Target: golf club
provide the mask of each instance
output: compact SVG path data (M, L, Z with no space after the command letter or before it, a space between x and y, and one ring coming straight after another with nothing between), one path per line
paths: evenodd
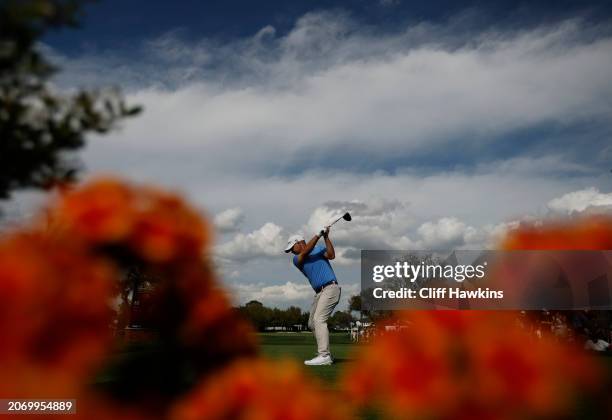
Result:
M345 214L335 220L327 226L325 227L330 227L342 219L346 221L351 221L352 219L352 218L349 212L346 212ZM321 230L321 234L323 234L324 230Z

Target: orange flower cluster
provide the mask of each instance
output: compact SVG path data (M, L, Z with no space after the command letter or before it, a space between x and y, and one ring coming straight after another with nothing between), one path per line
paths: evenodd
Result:
M162 278L153 298L152 304L153 308L151 320L163 335L176 337L184 346L197 354L201 368L206 371L213 370L237 357L255 355L257 346L256 337L250 324L243 320L237 311L233 309L227 295L214 280L214 276L207 265L198 263L192 264L186 263L175 267L171 270L162 272Z
M84 381L106 353L105 348L109 345L111 313L108 303L116 284L116 273L112 265L69 242L59 242L39 233L17 234L0 243L0 341L0 368L2 375L0 394L11 397L36 395L40 398L61 395Z
M118 245L125 246L143 259L156 263L171 262L177 258L200 257L204 246L209 241L209 233L197 212L189 207L177 196L149 188L137 188L113 179L101 179L76 190L66 192L57 206L50 214L51 223L73 236L74 240L81 239L93 245L104 246Z
M170 417L173 420L198 420L202 419L213 420L229 419L240 420L313 420L341 420L350 418L347 407L330 393L325 391L315 380L305 375L301 367L294 362L289 361L271 362L263 360L247 360L237 362L218 374L211 377L182 401L177 404Z
M103 396L92 392L86 385L110 354L113 314L112 301L126 283L122 277L127 267L134 263L155 282L148 314L158 334L157 345L173 349L172 359L181 358L197 369L197 374L205 375L235 359L255 352L255 341L250 326L238 316L217 284L205 254L210 235L201 217L178 197L158 190L138 187L112 179L101 179L72 190L64 191L46 212L45 217L26 233L13 233L0 242L0 347L0 396L31 398L78 396L82 402L80 415L101 418L93 412L108 412L111 418L132 411L118 408ZM150 405L163 408L155 413L137 409L148 418L164 417L167 400L158 398ZM151 395L162 395L163 391L150 389ZM150 366L154 370L161 366Z
M500 248L512 250L612 250L612 218L608 216L592 216L584 218L530 225L521 225L518 229L510 231L502 243Z
M554 418L563 415L581 389L594 385L597 381L597 375L592 361L582 354L555 343L536 339L518 328L510 315L497 312L455 311L424 311L398 314L400 323L409 323L409 328L398 332L382 333L373 344L360 350L354 366L344 377L344 387L348 395L363 407L372 405L382 410L389 418L402 419L426 417L447 418L510 419L536 416Z
M200 349L216 360L223 354L253 353L255 348L254 336L248 324L239 320L225 295L218 287L208 263L204 258L204 251L210 240L210 231L197 211L187 205L177 196L151 188L138 187L113 179L100 179L75 190L64 192L60 201L49 213L47 223L55 227L53 232L93 249L108 251L105 255L135 257L145 272L158 279L152 301L153 309L147 314L154 325L170 334L177 334L183 342Z

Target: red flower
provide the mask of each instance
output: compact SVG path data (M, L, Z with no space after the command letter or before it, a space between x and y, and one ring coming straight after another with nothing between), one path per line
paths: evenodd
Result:
M0 299L3 303L0 307L0 367L2 371L1 389L3 394L35 396L41 398L45 395L60 393L66 387L71 387L88 376L104 356L110 339L111 310L109 305L116 279L112 265L91 255L70 243L60 242L39 234L20 234L7 239L0 244Z
M471 311L425 311L398 314L398 322L408 326L400 331L380 334L373 343L360 349L355 365L346 373L343 381L345 392L362 406L376 406L391 418L414 418L425 417L448 418L513 418L529 416L561 416L584 388L598 382L594 363L584 355L557 343L534 339L517 327L510 313Z
M324 420L328 419L339 420L349 418L345 403L331 392L321 388L320 384L304 374L300 367L295 363L290 361L272 362L254 359L244 359L210 377L183 400L177 403L170 416L173 420L227 419L262 420Z
M541 224L523 224L518 228L509 232L501 245L501 249L519 250L612 250L612 216L591 216L562 221L548 221Z
M125 239L133 229L136 217L135 210L136 198L132 190L126 185L111 179L101 179L74 190L68 190L62 195L61 200L55 209L51 211L53 222L62 227L67 227L87 240L98 243L118 242Z
M191 258L200 256L209 238L208 230L198 212L188 206L177 196L149 188L138 188L114 179L101 179L88 183L81 187L64 193L56 206L51 209L49 223L64 230L65 234L73 236L73 240L81 240L89 243L93 246L111 245L129 250L147 261L154 263L167 263L178 258Z

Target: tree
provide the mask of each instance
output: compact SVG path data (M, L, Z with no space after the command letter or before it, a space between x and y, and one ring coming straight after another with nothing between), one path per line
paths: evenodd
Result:
M332 329L338 330L339 329L345 329L350 328L351 324L354 320L352 316L349 311L345 312L341 311L336 311L329 320L328 323Z
M105 133L112 129L120 119L138 114L141 107L128 106L117 90L109 89L92 91L82 90L69 94L52 88L48 82L57 70L42 54L37 46L41 38L50 30L68 26L76 26L80 15L82 0L5 0L0 3L0 199L9 198L12 191L21 188L33 187L47 189L56 184L74 181L80 165L71 154L85 144L85 136L89 133Z
M290 306L285 312L286 327L290 328L288 329L293 329L294 325L300 324L300 323L302 316L302 312L300 308L294 306Z
M257 330L261 331L265 331L267 327L281 327L287 330L293 330L296 325L301 325L306 328L309 314L303 313L299 307L291 306L284 310L277 308L271 308L264 306L261 302L253 300L238 308L239 312L254 325Z
M373 310L363 309L363 300L361 295L354 295L349 298L349 311L358 311L360 315L359 319L362 320L364 316L368 318L371 321L383 320L391 316L392 311L382 310Z
M265 329L270 323L272 319L272 310L266 307L260 302L254 300L247 303L243 306L238 309L241 314L252 323L255 328L260 331L264 331Z
M349 302L349 310L352 311L361 311L362 305L362 300L360 295L354 295L350 297Z
M361 295L357 294L359 295L354 295L349 298L349 306L348 310L351 311L355 311L359 312L359 316L361 320L363 317L364 312L362 309L362 299Z

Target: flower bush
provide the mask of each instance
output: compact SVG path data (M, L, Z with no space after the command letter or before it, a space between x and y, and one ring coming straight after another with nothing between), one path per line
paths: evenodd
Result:
M110 324L112 312L108 304L113 292L117 273L113 265L71 242L52 239L38 232L16 234L0 243L0 311L0 364L2 372L0 391L2 395L51 397L71 392L91 374L91 370L106 355L111 336Z
M91 246L118 246L151 263L171 263L179 259L187 259L200 258L204 249L210 242L210 229L206 226L196 210L189 207L178 196L151 188L132 186L114 179L100 179L78 189L64 193L59 202L49 212L51 221L63 234L84 242Z
M571 411L582 398L597 396L604 402L606 397L598 393L607 386L600 364L575 348L553 341L548 336L540 339L518 325L516 315L508 312L458 311L413 311L396 314L397 323L409 325L406 329L392 333L380 333L372 345L359 350L354 367L345 374L343 381L345 391L361 408L374 407L390 418L483 418L500 419L523 418L555 418L572 417ZM501 243L501 248L509 250L559 250L574 249L597 250L612 249L612 219L601 215L560 221L550 221L534 224L523 224L518 228L510 231Z
M612 220L610 216L599 215L595 216L577 217L569 220L547 221L542 223L522 224L519 228L509 231L501 244L501 249L515 250L612 250Z
M347 405L336 399L332 393L323 391L321 384L305 374L302 368L292 361L287 360L276 362L258 360L256 361L239 361L220 373L211 377L177 404L171 414L171 420L197 420L201 419L214 420L228 419L255 420L280 419L285 420L308 420L312 419L327 420L341 420L349 418Z
M363 408L373 407L393 419L432 418L479 418L502 419L525 418L560 418L576 403L576 398L581 392L597 385L599 378L594 362L585 355L565 346L545 340L539 340L518 327L512 315L507 313L478 311L414 311L397 314L397 321L409 326L401 331L381 333L372 344L359 350L354 366L346 373L343 382L347 395Z

